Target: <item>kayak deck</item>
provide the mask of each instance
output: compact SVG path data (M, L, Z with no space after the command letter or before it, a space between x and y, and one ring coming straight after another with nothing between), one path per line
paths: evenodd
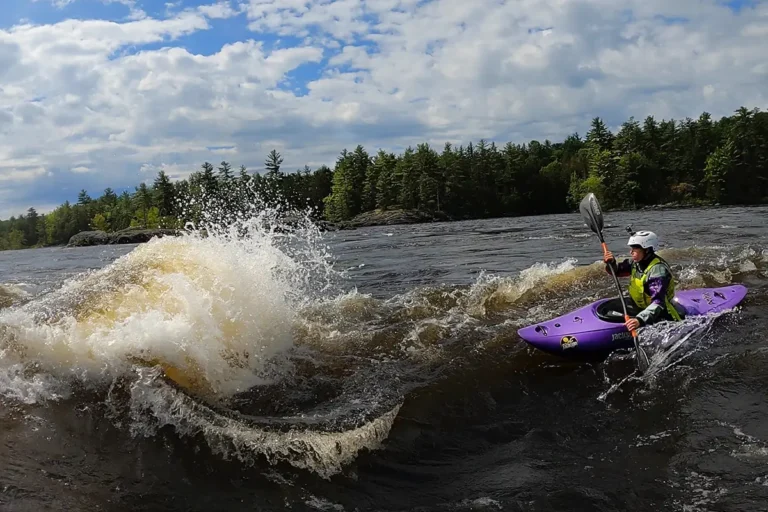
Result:
M618 297L599 300L570 312L547 321L534 324L520 329L518 333L527 343L540 350L565 356L587 353L602 353L633 346L631 334L624 325L624 315ZM699 316L733 308L743 300L747 292L747 288L741 284L715 288L701 288L678 291L674 300L684 308L687 316ZM628 313L632 316L638 312L631 300L627 299Z

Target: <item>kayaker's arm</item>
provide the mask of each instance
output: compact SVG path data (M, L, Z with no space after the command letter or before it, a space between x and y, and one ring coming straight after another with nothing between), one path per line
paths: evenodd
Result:
M665 299L672 277L664 265L655 265L651 270L645 286L646 292L651 298L651 302L649 306L636 315L641 326L655 323L662 320L665 309Z
M617 277L628 277L631 273L631 262L627 259L617 263L614 258L610 263L606 263L605 268L606 273L610 273L609 265L614 265L614 269Z
M610 274L611 270L610 266L612 265L615 273L617 277L626 277L631 275L631 271L632 265L628 258L618 263L617 262L612 252L607 249L604 254L603 260L605 264L605 271Z

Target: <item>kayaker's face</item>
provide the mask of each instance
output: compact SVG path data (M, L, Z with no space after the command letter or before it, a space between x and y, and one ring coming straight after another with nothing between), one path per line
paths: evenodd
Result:
M631 257L634 262L638 262L642 261L645 256L645 250L639 247L631 247L630 249L630 253Z

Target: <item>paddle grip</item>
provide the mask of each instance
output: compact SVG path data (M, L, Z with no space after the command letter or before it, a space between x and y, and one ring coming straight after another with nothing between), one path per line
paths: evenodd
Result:
M603 255L605 256L609 251L607 245L607 243L603 241L601 244L603 251Z
M632 329L631 334L633 337L633 338L637 337L636 331ZM630 319L629 315L625 313L625 321L629 321Z

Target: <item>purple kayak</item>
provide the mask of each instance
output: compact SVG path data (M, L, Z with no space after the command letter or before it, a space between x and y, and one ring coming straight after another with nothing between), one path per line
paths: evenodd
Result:
M606 353L617 349L634 347L632 337L624 325L623 309L618 297L611 299L602 299L578 309L545 322L534 324L518 330L518 334L529 344L541 350L563 356L576 356L590 354ZM685 308L686 316L699 316L733 308L743 300L747 292L747 288L741 284L715 288L702 288L677 291L675 300ZM634 307L631 300L627 299L628 312L632 316Z

